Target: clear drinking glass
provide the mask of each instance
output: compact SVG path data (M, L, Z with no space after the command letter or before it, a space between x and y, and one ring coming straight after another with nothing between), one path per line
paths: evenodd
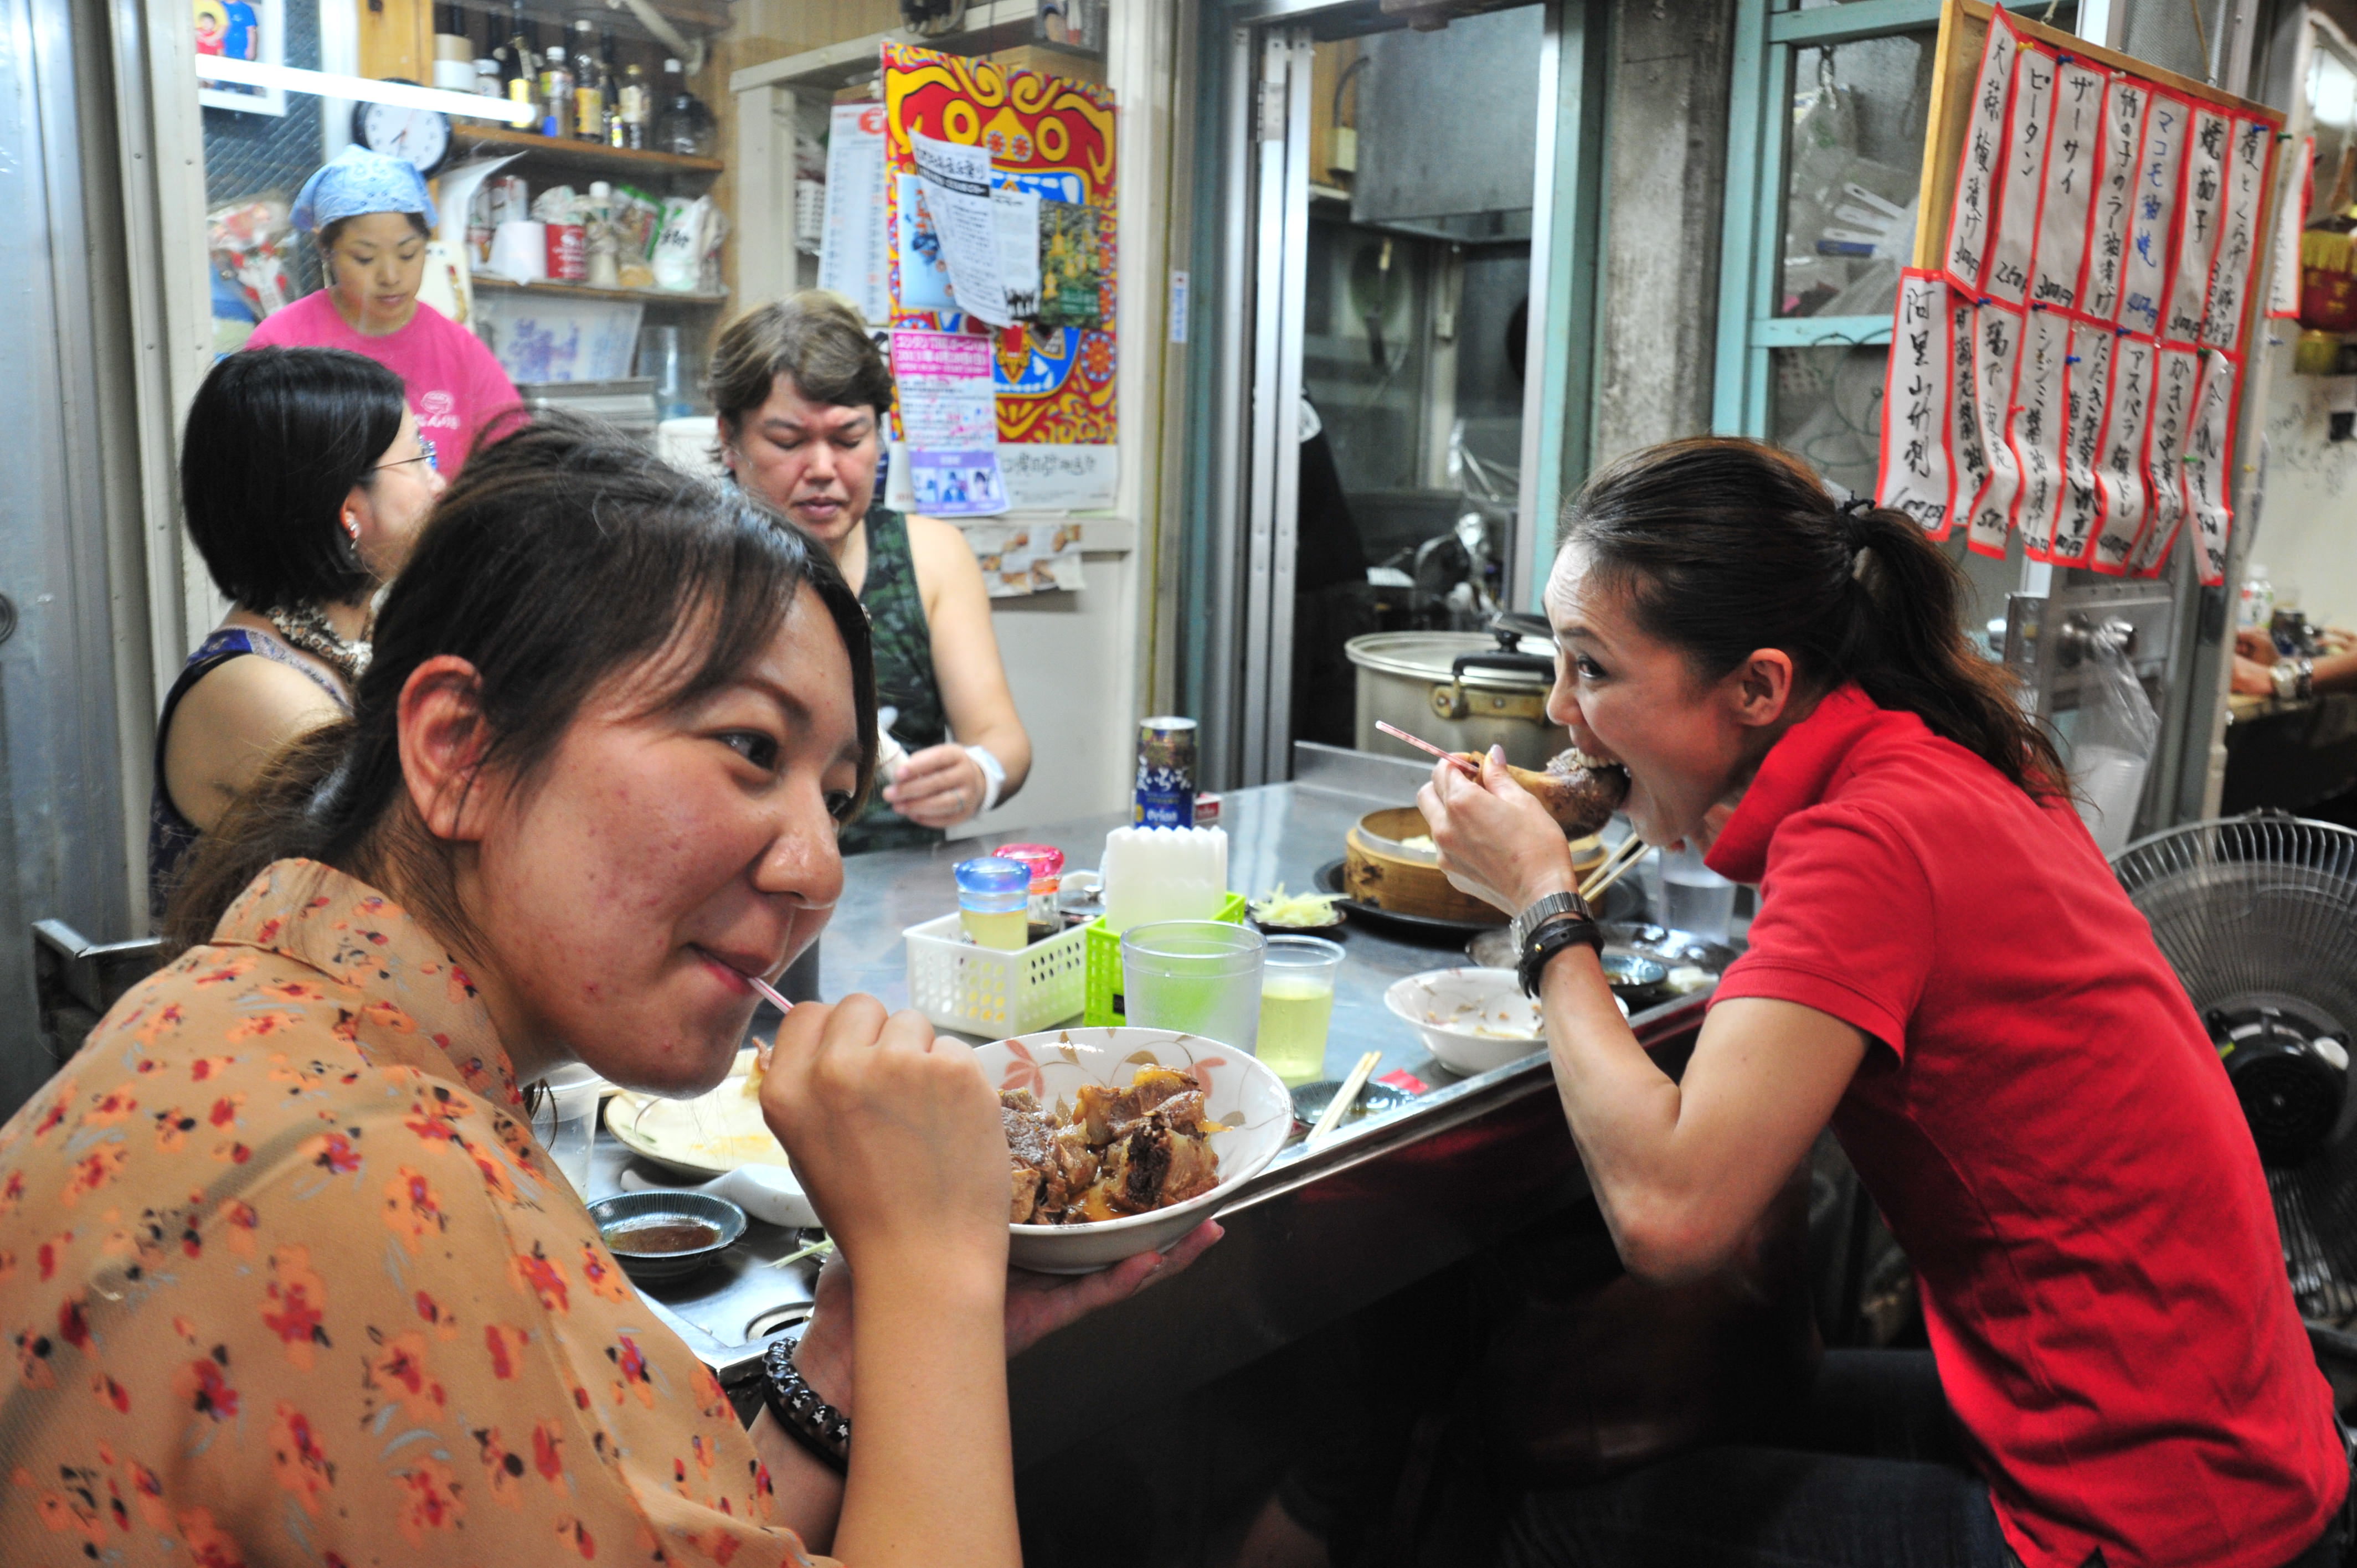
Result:
M1122 936L1125 1015L1129 1025L1172 1029L1214 1040L1251 1055L1256 1052L1266 940L1253 928L1214 920L1177 920L1134 926Z
M1338 972L1344 955L1342 947L1329 940L1296 935L1268 936L1262 982L1256 1055L1290 1088L1321 1079Z
M1661 873L1663 896L1662 924L1673 929L1687 932L1708 940L1726 941L1734 911L1736 884L1709 870L1699 854L1690 848L1663 855Z

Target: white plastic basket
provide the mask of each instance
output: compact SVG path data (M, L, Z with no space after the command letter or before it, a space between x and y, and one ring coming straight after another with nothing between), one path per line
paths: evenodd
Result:
M955 913L903 929L908 950L908 980L911 1004L939 1026L995 1038L1031 1033L1079 1016L1084 1010L1086 983L1084 926L1077 926L1013 952L968 943L963 938L960 917Z

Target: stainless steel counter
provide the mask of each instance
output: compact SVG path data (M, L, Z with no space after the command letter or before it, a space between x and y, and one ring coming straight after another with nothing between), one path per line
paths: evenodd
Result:
M1050 1337L1015 1362L1011 1380L1018 1462L1050 1453L1096 1402L1108 1371L1170 1391L1203 1383L1454 1262L1587 1191L1542 1053L1476 1078L1459 1078L1430 1058L1416 1035L1383 1007L1383 992L1398 976L1463 962L1462 938L1422 944L1356 918L1334 933L1346 950L1328 1045L1327 1076L1339 1077L1368 1048L1383 1052L1377 1076L1404 1069L1426 1087L1408 1106L1351 1124L1314 1155L1297 1142L1222 1208L1226 1238L1184 1275ZM1345 831L1370 808L1405 803L1426 771L1414 764L1304 747L1294 783L1232 792L1222 799L1232 886L1258 893L1278 882L1305 889L1320 865L1341 855ZM877 854L851 861L845 894L821 943L821 987L828 998L863 990L895 1006L908 1000L901 930L953 907L951 865L975 851L967 844ZM795 1246L795 1233L759 1224L721 1266L680 1287L642 1293L732 1388L755 1377L763 1339L807 1313L810 1266L767 1267ZM1633 1024L1651 1048L1689 1046L1704 1007L1699 993L1638 1015ZM1106 832L1127 819L1111 815L1028 832L1025 837L1061 847L1073 866L1095 865ZM630 1155L602 1133L590 1183L595 1197L613 1189Z

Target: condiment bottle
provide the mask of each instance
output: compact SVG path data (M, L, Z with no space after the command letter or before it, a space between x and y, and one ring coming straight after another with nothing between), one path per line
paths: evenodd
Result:
M1027 917L1029 941L1036 942L1057 934L1063 927L1057 898L1065 858L1061 851L1047 844L1018 843L1001 846L996 853L999 857L1022 863L1029 872Z
M574 113L574 77L566 62L566 51L562 44L554 44L547 50L540 78L543 113L542 134L554 138L569 137Z
M605 99L597 66L592 53L595 43L595 23L584 16L574 21L576 45L571 56L575 70L573 134L577 139L602 143L604 137Z
M1028 867L1016 860L989 856L961 862L953 868L958 887L962 929L975 945L1006 950L1018 950L1028 945L1027 909L1030 875Z

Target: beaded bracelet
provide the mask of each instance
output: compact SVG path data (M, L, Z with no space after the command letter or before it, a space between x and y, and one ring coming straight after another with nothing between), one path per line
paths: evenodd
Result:
M851 1425L850 1418L823 1401L801 1374L793 1359L800 1339L781 1337L771 1342L764 1353L765 1402L787 1432L809 1452L839 1474L846 1474Z

